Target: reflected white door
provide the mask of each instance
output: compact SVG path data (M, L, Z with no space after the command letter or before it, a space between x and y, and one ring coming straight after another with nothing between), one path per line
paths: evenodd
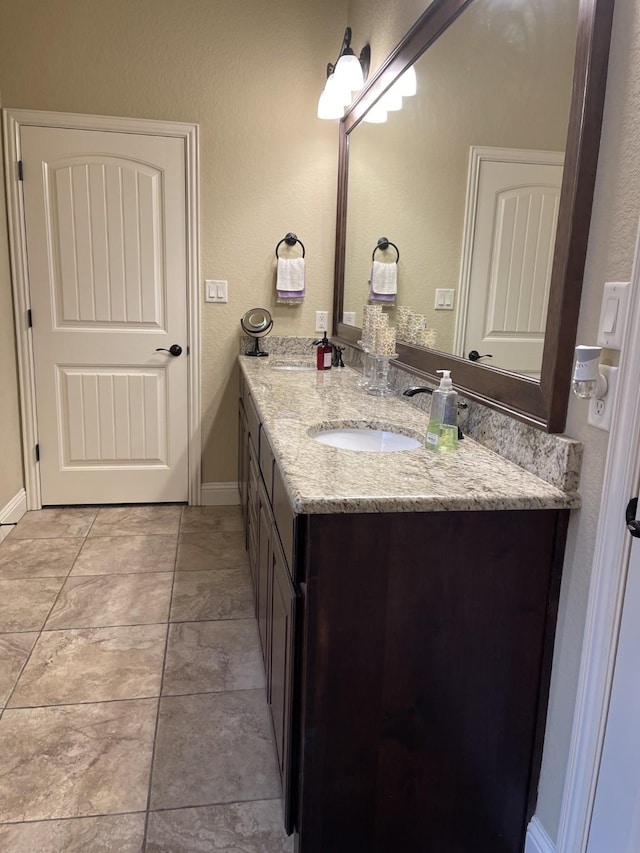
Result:
M469 192L465 242L471 259L463 269L469 278L460 285L466 292L465 330L460 355L466 358L473 349L482 355L491 354L483 363L538 378L540 373L563 167L563 155L552 152L530 152L509 150L488 157L478 156L475 170L470 169L473 185ZM534 153L537 158L556 162L529 162ZM473 154L484 149L472 149Z
M633 540L619 637L611 699L608 713L603 751L597 783L595 803L589 835L587 853L638 853L640 849L640 679L638 668L640 657L640 539Z
M186 192L184 139L139 134L25 126L21 130L28 269L32 314L42 504L183 501L188 497ZM156 349L179 344L183 352L177 358Z

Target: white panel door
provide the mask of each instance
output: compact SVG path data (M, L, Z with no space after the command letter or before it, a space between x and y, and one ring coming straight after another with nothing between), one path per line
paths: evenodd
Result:
M28 270L33 321L33 339L42 500L44 505L86 503L185 501L188 495L187 331L187 281L185 158L184 139L127 133L25 126L21 130ZM175 344L183 348L176 358L159 350Z
M538 378L541 366L563 165L505 161L481 160L479 169L469 282L469 291L463 357L474 349L482 355L491 354L493 358L482 360L487 364Z
M603 751L597 785L595 803L590 830L587 853L638 853L640 849L640 676L638 670L640 655L640 538L633 541L619 637L611 699L608 713Z

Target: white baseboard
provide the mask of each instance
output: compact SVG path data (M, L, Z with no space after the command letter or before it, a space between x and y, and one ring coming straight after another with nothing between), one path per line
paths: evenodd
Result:
M27 510L26 491L22 488L4 507L0 509L0 543L8 534L12 528L10 525L14 525L20 520Z
M530 822L527 831L525 849L525 853L556 853L556 849L554 844L537 817L534 816Z
M203 483L201 487L201 505L206 506L239 505L240 501L238 486L237 482L231 482L229 483Z

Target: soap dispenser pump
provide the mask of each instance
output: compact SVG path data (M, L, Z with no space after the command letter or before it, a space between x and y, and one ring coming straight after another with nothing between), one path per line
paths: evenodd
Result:
M439 388L433 390L430 415L425 444L427 448L435 450L451 450L457 448L458 438L458 427L457 423L458 405L458 394L453 388L449 370L438 370L437 373L442 374Z
M322 339L315 340L312 344L317 346L317 370L326 370L331 369L332 365L333 351L333 346L327 337L326 330Z

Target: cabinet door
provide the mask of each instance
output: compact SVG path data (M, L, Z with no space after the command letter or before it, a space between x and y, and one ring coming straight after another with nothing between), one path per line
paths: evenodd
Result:
M292 585L277 534L273 532L272 537L272 604L270 705L283 793L286 831L290 834L293 830L292 788L294 775L292 771L292 740L294 677L294 648L297 601L295 591Z
M242 400L240 400L238 422L238 485L240 496L240 501L245 529L245 534L247 531L247 523L248 473L248 431L246 421L246 417ZM248 547L248 541L245 541L245 547Z
M254 448L250 440L247 445L249 458L248 503L247 522L248 532L247 536L249 553L249 561L251 574L255 593L257 590L257 574L259 534L258 529L258 498L259 476Z
M261 640L267 685L267 697L270 698L270 685L271 663L270 659L271 645L270 639L271 617L271 595L272 579L271 562L272 540L272 520L268 500L262 483L259 492L258 525L258 565L257 569L256 610L260 639Z

